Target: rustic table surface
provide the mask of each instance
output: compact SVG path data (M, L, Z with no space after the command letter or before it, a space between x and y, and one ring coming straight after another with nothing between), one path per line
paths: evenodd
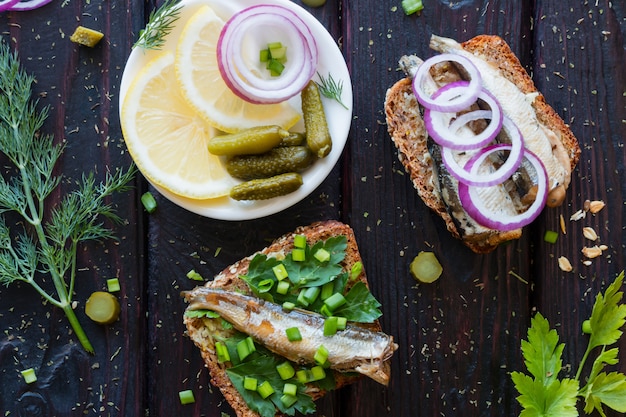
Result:
M621 0L533 1L487 0L426 0L422 15L405 16L398 0L328 0L323 7L306 9L320 20L340 45L351 75L354 95L354 112L346 149L330 176L308 198L290 209L262 219L234 222L214 220L188 212L162 197L138 174L130 191L110 199L127 223L113 228L118 239L85 245L79 252L76 312L97 352L93 356L85 353L76 341L62 311L47 305L27 284L0 288L0 408L2 416L214 416L235 415L218 390L212 387L197 349L185 335L182 317L185 305L178 293L197 284L185 277L191 268L207 277L296 227L325 219L340 219L354 228L373 293L383 304L382 328L395 337L400 347L392 361L392 380L387 388L367 379L325 397L318 405L319 416L510 416L521 412L509 372L525 369L519 347L535 312L542 312L566 344L563 354L564 374L572 375L587 345L580 325L589 315L595 298L626 265L626 186L625 175L626 101L626 4ZM429 57L428 40L432 33L463 40L482 33L501 35L510 45L548 100L580 140L582 155L563 206L545 210L518 240L485 255L475 255L446 231L442 221L423 205L398 161L385 124L383 105L385 90L401 77L397 60L407 52ZM131 161L122 136L118 114L121 75L132 46L155 4L136 0L55 0L36 11L0 13L0 37L18 52L24 68L36 77L35 95L52 110L43 130L68 143L58 169L66 178L60 188L70 189L83 172L94 171L100 180L108 168L128 167ZM119 321L108 327L97 326L84 315L84 302L91 292L104 289L106 279L119 276L122 311ZM432 285L418 285L409 274L409 262L421 250L434 251L444 267L442 278ZM595 229L608 249L586 266L580 249L589 245L581 231L586 225ZM104 32L104 40L93 50L70 42L69 37L78 24ZM587 200L603 200L607 208L577 221L569 219ZM150 216L143 210L139 196L149 189L155 194L159 209ZM566 231L554 245L543 241L545 230L559 230L559 216L564 216ZM177 393L188 388L194 391L196 403L182 406ZM33 367L39 380L27 386L19 371ZM563 255L573 263L573 272L563 272L556 262ZM626 369L626 339L619 342L621 372Z

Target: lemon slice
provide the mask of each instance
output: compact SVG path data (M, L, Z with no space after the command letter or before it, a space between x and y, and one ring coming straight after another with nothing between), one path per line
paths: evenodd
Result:
M173 52L165 52L152 59L132 81L122 105L121 116L122 129L127 147L140 170L150 181L177 195L194 199L206 199L227 195L236 182L226 171L218 157L209 153L206 145L216 131L201 118L182 96L175 80L174 57Z
M202 6L187 22L178 41L176 57L176 75L184 96L195 109L215 128L230 133L260 125L279 125L286 129L291 128L301 117L300 113L287 102L275 104L252 104L240 98L233 93L222 79L218 66L216 49L220 33L225 23L209 6Z

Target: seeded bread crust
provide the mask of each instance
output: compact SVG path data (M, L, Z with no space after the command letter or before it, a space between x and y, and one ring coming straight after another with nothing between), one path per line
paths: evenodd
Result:
M215 335L229 336L229 332L221 328L216 320L192 318L184 316L184 323L187 328L187 334L198 348L211 377L211 383L220 389L224 397L239 417L259 417L258 413L248 408L247 404L233 385L226 372L226 366L218 362L215 350ZM258 252L269 256L279 254L288 254L293 248L293 242L295 234L304 234L307 238L307 242L311 245L334 236L345 235L347 239L346 255L342 265L346 271L350 271L354 264L361 261L361 258L354 233L350 226L338 221L328 220L297 228L294 232L285 235L277 239L267 247ZM207 283L207 287L250 293L247 284L238 276L247 273L249 265L256 253L231 265L215 276L214 280ZM362 377L335 372L335 379L337 383L337 388L356 381ZM310 386L308 392L314 400L321 398L327 392ZM381 330L380 324L377 322L367 327L377 332ZM367 279L363 269L357 280L367 284Z
M503 242L520 238L522 233L522 229L504 232L493 230L487 230L478 234L466 235L459 228L449 213L445 202L440 194L440 190L436 164L428 150L428 137L417 101L412 90L411 81L408 77L398 81L386 92L385 109L388 131L398 151L398 156L420 197L429 208L442 218L448 231L476 253L487 253L492 251ZM576 138L560 117L546 102L543 96L537 90L532 80L506 42L497 36L481 35L461 44L463 48L497 66L505 77L517 85L525 93L538 93L534 105L541 123L551 128L558 136L570 159L570 168L574 168L580 158L580 149Z

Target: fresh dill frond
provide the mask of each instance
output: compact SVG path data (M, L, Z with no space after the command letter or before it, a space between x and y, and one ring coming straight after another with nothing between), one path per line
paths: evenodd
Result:
M148 21L144 29L140 30L139 38L132 48L139 47L146 49L159 50L165 45L166 37L173 31L174 23L180 18L180 12L182 7L177 0L166 0L159 8L155 9L150 13Z
M317 74L321 82L316 82L322 95L327 98L332 99L336 101L348 111L348 107L343 103L341 99L343 88L343 80L336 81L332 76L333 75L329 73L327 78L325 78L318 72Z
M72 308L72 300L77 269L77 256L78 244L85 241L111 238L114 234L103 224L103 219L121 222L107 198L114 193L128 190L127 184L135 177L135 167L107 174L103 183L96 183L94 174L84 175L75 190L68 192L55 206L49 207L46 200L62 181L62 177L54 173L55 166L66 146L62 143L56 143L51 135L46 135L40 132L48 115L48 106L38 111L37 100L32 99L32 85L35 79L21 69L18 57L0 37L0 126L0 151L15 168L0 174L0 283L6 286L19 281L29 284L49 303L63 310L77 337L85 350L92 354L94 350ZM14 211L25 220L14 226L22 225L20 230L11 231L2 214ZM45 275L52 279L56 293L49 293L38 284L44 280Z

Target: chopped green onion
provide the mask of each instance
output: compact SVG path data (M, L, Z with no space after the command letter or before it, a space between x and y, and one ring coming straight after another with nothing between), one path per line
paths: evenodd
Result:
M251 391L256 391L258 386L258 380L255 378L247 376L245 376L243 386L244 384L244 389Z
M276 288L276 292L279 294L284 295L288 293L290 286L289 282L286 280L284 280L279 282Z
M282 263L277 265L272 268L274 275L278 281L281 281L288 277L288 273L284 264L283 265Z
M274 284L274 280L272 278L268 278L268 279L261 280L258 285L258 292L261 293L265 293L270 291Z
M305 235L298 234L300 235L294 235L294 247L296 248L303 249L305 248L307 243L307 239Z
M556 242L558 238L558 232L550 230L547 230L545 233L544 237L544 241L548 243L552 243L552 244L556 243Z
M276 42L271 42L267 44L268 50L270 50L270 51L274 49L280 48L282 47L282 43L278 41Z
M326 262L330 260L330 252L322 248L320 248L315 252L314 256L320 263Z
M287 301L282 304L282 308L286 311L291 311L295 308L295 304Z
M297 394L297 385L292 383L285 383L283 389L283 393L289 395L296 396Z
M306 256L305 251L304 249L297 248L292 251L292 257L293 261L298 262L302 262L306 260Z
M338 327L338 317L334 316L330 317L327 317L324 322L323 332L324 336L331 336L337 333Z
M257 386L257 392L260 394L263 399L265 399L275 392L269 381L264 381L264 382Z
M317 286L313 287L309 287L301 291L305 294L303 296L307 303L310 304L314 303L321 291L321 287Z
M260 62L268 62L270 59L270 50L268 49L262 49L261 51L260 49L260 54L259 56Z
M331 312L342 306L342 305L346 303L346 300L344 296L340 293L335 293L324 301L324 303L328 308Z
M414 13L419 12L424 8L422 0L402 0L401 4L406 15L410 15Z
M229 362L231 360L229 352L226 346L223 342L217 342L215 343L215 347L216 353L218 360L219 363Z
M180 403L183 405L194 403L195 401L194 395L192 390L183 390L185 391L180 391L179 394Z
M297 301L298 304L302 306L307 307L309 303L308 302L306 299L305 295L306 291L305 290L301 290L298 294Z
M282 380L286 380L292 378L295 374L295 370L289 361L285 361L275 367Z
M204 280L202 276L193 269L186 274L187 279L188 278L197 281L202 281Z
M356 280L361 273L363 268L363 263L359 261L354 264L353 265L350 272L350 280Z
M301 369L296 372L296 378L300 383L305 384L311 381L312 381L312 377L311 372L310 370Z
M333 315L331 310L330 310L326 304L325 305L324 303L320 309L320 314L322 314L324 316L329 317Z
M297 402L297 397L293 395L287 394L283 394L280 399L283 405L287 408L291 407L293 405Z
M146 192L141 196L141 200L142 204L147 212L151 214L152 213L156 210L157 206L156 200L155 199L151 192Z
M310 370L311 374L311 381L316 381L324 379L326 375L324 368L321 366L315 366Z
M345 330L347 326L347 318L345 317L337 317L337 330Z
M321 291L321 300L325 300L331 296L334 292L334 289L335 283L332 281L323 285Z
M591 324L590 320L584 320L582 324L582 330L584 334L591 334L592 332Z
M270 59L269 63L268 61L267 69L269 69L272 76L280 76L282 73L284 69L284 64L283 64L279 61L274 59Z
M37 381L36 371L32 368L27 368L29 369L22 370L21 373L26 383L29 384L33 383Z
M319 365L323 365L328 361L328 357L329 353L327 349L324 345L320 345L314 355L314 361Z
M252 353L256 351L256 348L253 340L250 336L237 343L236 348L239 358L242 361Z
M118 278L110 278L112 279L107 279L106 284L107 282L107 288L108 292L117 292L121 290L120 284Z
M298 327L290 327L292 328L288 328L285 330L287 338L290 342L301 341L302 337L300 331Z

